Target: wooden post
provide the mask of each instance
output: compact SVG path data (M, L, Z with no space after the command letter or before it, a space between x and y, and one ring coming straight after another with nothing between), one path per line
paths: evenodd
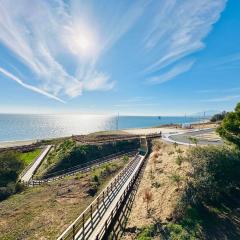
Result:
M91 219L91 223L93 219L92 215L93 211L92 209L92 205L90 205L90 209Z
M105 222L105 233L107 230L107 219Z
M73 225L73 234L72 232L73 236L73 240L75 239L75 225Z
M83 231L83 239L85 239L85 228L84 230L85 226L85 218L84 213L82 217L83 221L83 227L82 225Z

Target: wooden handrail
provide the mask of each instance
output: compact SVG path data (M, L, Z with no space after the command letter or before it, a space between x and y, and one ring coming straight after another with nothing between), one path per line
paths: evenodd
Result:
M58 239L58 240L62 240L75 239L75 237L78 239L86 239L93 231L95 225L95 228L101 220L102 215L103 217L102 211L106 212L108 206L112 203L118 193L122 188L127 181L131 177L130 181L124 191L108 218L99 232L96 239L101 239L101 238L107 230L108 227L122 202L127 197L127 193L131 190L140 172L143 165L145 159L148 153L148 148L147 139L145 138L147 150L145 155L142 159L139 154L133 159L129 163L111 182L98 196L79 217L68 227ZM77 227L78 231L75 231ZM134 175L131 174L134 173Z
M112 156L109 158L106 157L95 160L90 162L84 167L76 169L60 175L48 178L39 180L33 179L32 178L28 185L32 185L32 186L36 185L40 185L45 183L55 181L64 178L64 177L73 175L80 172L84 172L88 171L97 166L99 166L105 163L113 161L113 160L122 156L126 155L130 156L136 153L136 149L135 151L126 152L122 152L119 154L110 155Z

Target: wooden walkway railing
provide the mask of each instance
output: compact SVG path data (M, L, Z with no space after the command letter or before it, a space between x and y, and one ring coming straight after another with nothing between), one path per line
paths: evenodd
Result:
M129 162L129 163L113 180L98 196L91 204L64 232L57 240L80 239L89 239L93 240L102 238L106 232L113 218L119 209L120 205L126 197L128 192L131 190L139 174L144 162L147 152L144 156L137 154L134 159Z
M114 160L126 155L127 156L134 156L137 152L137 150L131 150L133 151L126 152L122 152L115 154L110 155L105 157L94 160L90 162L73 167L66 170L57 172L51 175L47 175L47 178L39 180L35 179L32 178L29 182L28 185L34 186L39 185L46 183L55 181L63 178L67 176L71 176L77 174L75 173L80 173L87 172L94 168L99 166L105 163L114 161Z

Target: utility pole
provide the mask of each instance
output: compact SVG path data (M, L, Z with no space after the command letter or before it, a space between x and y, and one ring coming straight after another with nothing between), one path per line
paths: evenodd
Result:
M120 129L119 128L119 111L118 114L116 117L116 130Z

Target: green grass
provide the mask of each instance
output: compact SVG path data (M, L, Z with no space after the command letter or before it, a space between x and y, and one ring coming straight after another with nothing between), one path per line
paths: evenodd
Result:
M0 240L7 240L24 239L28 240L33 239L56 239L88 206L95 198L98 193L105 188L111 179L123 168L125 164L122 160L120 163L112 164L105 164L104 166L96 167L93 172L81 173L67 177L58 181L35 187L26 188L25 190L18 194L13 195L0 203ZM101 173L100 180L96 193L93 195L88 194L88 190L92 187L92 177L94 173Z
M34 150L29 152L23 153L19 153L19 158L23 161L25 166L29 165L30 164L40 155L41 151L41 149L36 149Z

